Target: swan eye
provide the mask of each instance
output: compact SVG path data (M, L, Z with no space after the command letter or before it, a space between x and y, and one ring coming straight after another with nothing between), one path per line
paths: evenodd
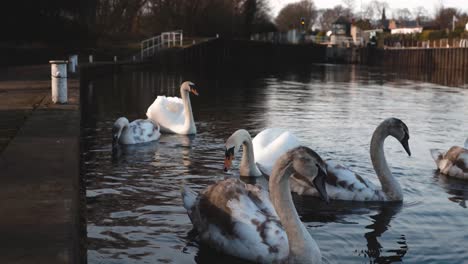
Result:
M232 148L226 149L225 154L225 158L230 158L234 156L234 147L230 147Z

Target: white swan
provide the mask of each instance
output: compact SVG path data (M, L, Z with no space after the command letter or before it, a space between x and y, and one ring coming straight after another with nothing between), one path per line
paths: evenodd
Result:
M182 192L184 206L201 240L217 250L233 256L259 263L321 263L321 254L318 246L300 220L292 200L289 184L289 177L293 174L300 174L313 181L307 183L316 186L321 192L323 199L327 200L327 193L325 187L325 164L315 152L305 147L297 147L282 155L275 163L269 185L270 194L258 186L247 184L237 179L226 179L209 186L197 196L193 191L185 186Z
M385 120L378 126L374 132L371 140L370 151L371 158L374 169L382 187L378 187L368 180L364 178L345 167L331 160L326 160L327 168L327 173L326 186L328 195L330 199L339 200L367 201L403 201L403 195L402 190L398 182L391 173L386 161L383 147L386 137L390 135L394 137L401 143L408 155L411 155L408 143L409 135L408 128L400 119L394 118L390 118ZM309 195L318 196L317 190L309 185L305 179L299 175L294 175L291 179L291 190L301 195Z
M135 144L148 142L158 140L160 136L159 126L150 120L137 119L130 123L126 117L119 117L115 122L112 128L113 142L113 146L116 146L118 144Z
M250 134L245 129L240 129L234 132L227 140L225 144L225 162L224 170L227 171L231 167L233 158L239 150L241 145L243 146L243 152L240 167L240 176L260 176L263 174L257 169L256 162L266 169L266 173L270 174L274 163L280 156L289 150L300 145L299 139L291 133L282 129L276 128L269 128L262 131L252 140Z
M192 82L186 81L181 84L180 89L180 93L182 98L174 97L158 96L151 106L148 109L146 114L148 118L159 124L162 132L180 134L196 134L197 132L192 112L192 109L189 94L190 92L196 95L199 95Z
M464 148L457 146L453 146L446 152L436 149L431 149L431 155L436 163L437 166L441 173L449 176L458 178L463 179L468 179L468 137L464 144Z

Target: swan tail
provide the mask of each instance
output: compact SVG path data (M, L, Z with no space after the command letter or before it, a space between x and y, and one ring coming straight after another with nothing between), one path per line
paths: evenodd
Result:
M197 195L194 191L184 184L182 187L181 194L182 194L183 204L184 208L189 212L191 212L196 202Z

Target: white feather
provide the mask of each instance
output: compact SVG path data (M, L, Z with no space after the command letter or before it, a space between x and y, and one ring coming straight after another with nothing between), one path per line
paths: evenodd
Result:
M289 150L296 147L301 145L301 144L298 138L290 132L280 128L267 128L256 135L254 139L252 140L254 152L255 162L259 163L265 169L268 174L270 174L272 169L275 162L281 155L285 153Z

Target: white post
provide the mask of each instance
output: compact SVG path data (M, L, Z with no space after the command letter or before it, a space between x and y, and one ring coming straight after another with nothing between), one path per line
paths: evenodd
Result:
M71 55L69 56L68 65L68 71L71 73L75 73L75 65L76 67L75 63L74 58L76 55Z
M183 34L181 31L180 36L180 46L183 46Z
M114 56L113 60L115 61L113 62L117 62L117 56Z
M93 63L93 55L89 55L89 63Z
M51 66L52 100L55 103L63 103L61 104L67 103L67 65L68 61L52 61L54 60L48 62L52 65Z

